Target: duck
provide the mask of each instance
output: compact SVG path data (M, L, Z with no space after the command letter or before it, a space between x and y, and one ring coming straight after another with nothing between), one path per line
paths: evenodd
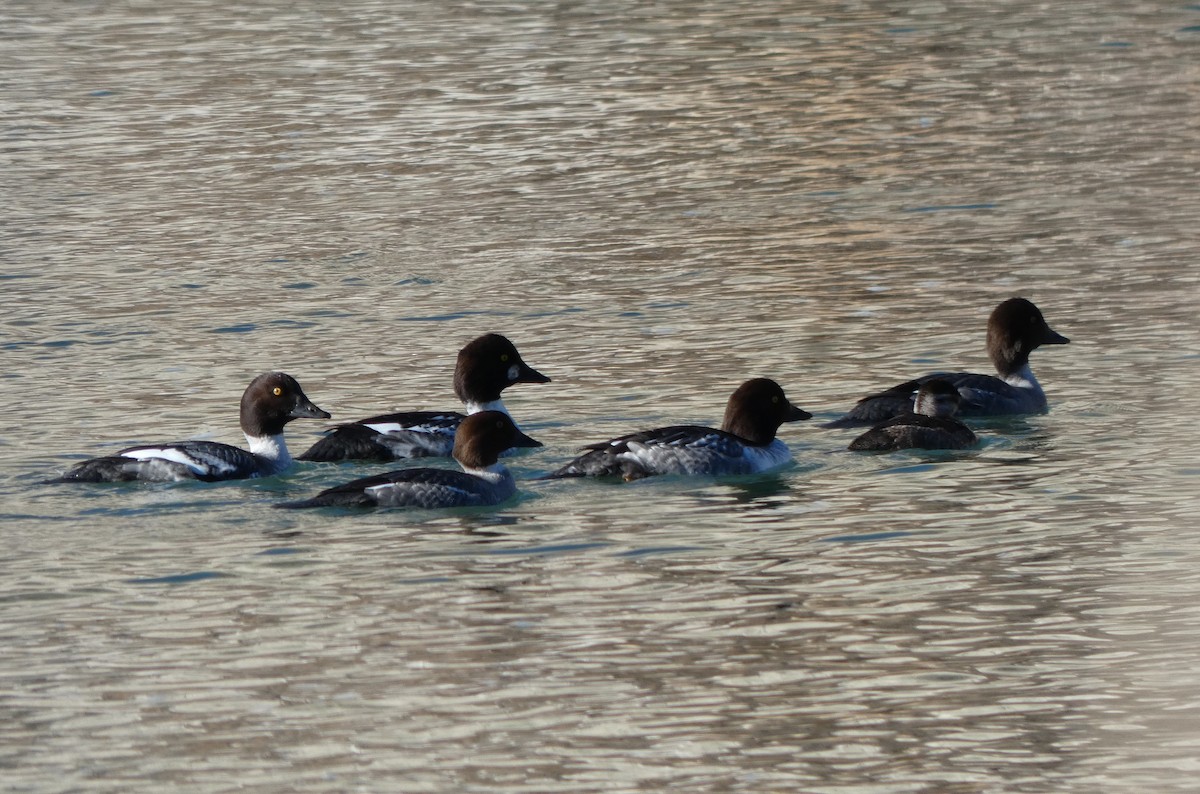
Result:
M920 384L912 411L894 417L876 425L853 440L847 448L857 451L884 451L915 448L957 450L973 448L978 442L975 432L955 417L962 399L958 389L949 381L937 377Z
M501 400L501 391L517 383L550 383L551 379L526 364L514 344L504 336L496 333L488 333L474 339L459 351L454 374L454 392L465 405L466 414L450 411L411 411L378 415L338 426L300 455L299 460L312 462L355 461L379 462L426 457L447 457L453 455L455 432L467 415L486 410L508 413Z
M935 378L949 382L958 390L962 398L959 414L972 417L1043 413L1049 409L1046 395L1032 372L1029 361L1030 354L1041 345L1066 345L1071 340L1050 328L1036 304L1020 296L1002 301L989 316L987 331L987 349L998 375L992 375L963 372L942 372L928 374L863 398L847 414L825 425L833 428L873 425L909 411L921 384Z
M461 471L439 468L409 468L361 478L327 489L308 499L274 504L277 508L292 509L327 507L399 507L433 509L498 505L513 497L517 491L515 480L508 468L499 462L500 455L509 448L542 446L538 442L520 431L508 414L493 409L472 414L464 419L455 432L453 456L461 467Z
M586 452L541 479L556 479L576 477L618 477L628 482L656 475L735 475L762 472L784 465L792 460L790 450L776 435L782 423L809 419L813 415L791 403L778 383L768 378L754 378L744 382L729 397L721 429L692 425L677 425L636 432L585 446Z
M255 377L242 395L240 407L240 424L250 450L218 442L195 440L129 447L112 455L82 461L59 477L46 481L52 483L85 482L174 482L192 480L209 482L273 476L287 470L292 464L283 433L286 424L297 418L329 419L331 415L318 407L308 398L295 378L283 372L268 372Z

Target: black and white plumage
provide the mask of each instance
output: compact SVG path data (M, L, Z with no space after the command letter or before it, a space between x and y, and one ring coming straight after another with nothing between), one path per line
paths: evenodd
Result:
M721 429L688 425L666 427L633 433L583 447L588 451L549 475L545 479L576 477L620 477L628 481L661 474L699 475L731 475L761 472L789 462L792 458L787 446L775 436L781 423L811 418L811 414L791 404L780 386L770 379L758 378L744 382L730 397Z
M961 402L961 395L951 382L935 378L920 384L913 410L880 423L853 440L847 448L857 451L885 451L914 448L927 449L968 449L975 446L978 440L973 431L955 417Z
M399 470L359 479L324 491L309 499L274 505L289 509L339 506L348 507L390 507L435 508L488 506L500 504L516 494L516 486L512 473L498 460L501 453L512 447L533 447L542 445L520 431L506 413L495 411L482 411L465 418L456 433L453 454L463 471L434 468L416 468Z
M1047 397L1030 369L1029 354L1040 345L1066 345L1070 340L1050 328L1039 309L1025 298L1011 298L999 304L989 317L987 337L988 352L999 376L963 372L949 373L932 373L861 399L853 409L844 416L824 426L829 427L847 427L874 424L910 411L920 385L935 378L949 382L958 390L962 398L960 413L965 416L989 416L1046 412Z
M455 432L465 417L463 413L454 412L413 411L379 415L339 426L298 456L298 460L323 462L347 460L385 461L434 456L450 456L453 452ZM488 333L475 339L459 351L454 376L454 391L466 407L466 416L486 409L508 413L501 400L501 391L516 383L548 383L551 379L525 364L512 341L498 334Z
M240 423L248 443L249 451L227 444L196 440L130 447L110 456L83 461L52 482L179 481L186 480L216 481L268 476L282 472L292 464L283 436L285 424L296 418L329 418L330 414L311 403L295 378L280 372L261 374L251 382L241 398Z

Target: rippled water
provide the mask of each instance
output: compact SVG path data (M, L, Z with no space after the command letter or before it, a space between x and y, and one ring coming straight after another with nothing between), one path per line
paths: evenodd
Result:
M6 790L629 791L1010 792L1191 791L1200 765L1200 480L1191 419L1200 407L1196 324L1200 6L1121 3L578 3L104 4L48 1L0 8L0 259L3 283L0 473L5 576L0 581L0 770ZM269 505L373 469L308 464L277 480L223 485L51 488L37 483L78 459L136 442L198 436L238 443L236 399L257 371L286 369L338 420L396 408L454 408L449 376L458 347L489 329L506 333L553 383L508 391L509 409L547 448L513 459L523 496L500 510L449 514L276 512ZM974 453L851 455L848 432L817 428L867 390L940 366L986 369L982 327L992 306L1015 293L1032 298L1072 344L1033 355L1052 412L979 426L985 443ZM818 421L783 428L798 464L777 474L729 481L530 482L584 443L659 422L718 422L730 390L756 375L774 376ZM320 425L295 422L292 449L305 449Z

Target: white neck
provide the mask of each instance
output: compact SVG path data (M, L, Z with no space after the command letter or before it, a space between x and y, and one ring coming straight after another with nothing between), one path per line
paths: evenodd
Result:
M507 468L502 463L499 462L482 468L470 468L463 466L464 471L470 474L493 483L499 483L511 476Z
M468 400L465 404L467 414L470 415L484 411L497 411L509 416L509 413L499 398L497 400L481 403Z
M754 471L761 471L779 466L792 460L792 456L786 444L780 439L776 438L767 445L759 447L747 446L744 453L745 457L750 461Z
M1026 363L1022 368L1004 378L1004 381L1010 385L1017 388L1028 389L1038 392L1042 391L1039 383L1034 376L1028 363Z
M275 435L267 436L253 436L246 434L248 445L252 454L273 462L277 469L282 469L291 465L292 461L285 443L283 433Z

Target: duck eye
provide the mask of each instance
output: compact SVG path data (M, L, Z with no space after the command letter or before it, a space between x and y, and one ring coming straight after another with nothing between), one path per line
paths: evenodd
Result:
M272 389L274 396L280 396L284 393L282 387L277 386Z
M772 399L773 404L778 404L779 402L779 397L777 396L773 396Z
M505 354L501 354L500 359L502 363L507 363L509 359L509 355L506 353Z

